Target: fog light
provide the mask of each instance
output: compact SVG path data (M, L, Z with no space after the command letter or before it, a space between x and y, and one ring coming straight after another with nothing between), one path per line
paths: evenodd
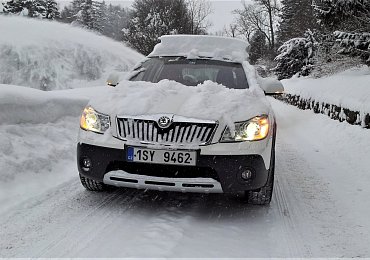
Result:
M82 161L83 170L88 171L90 170L92 163L90 159L88 158L84 158Z
M243 171L241 175L242 179L246 181L251 179L253 177L253 173L252 170L248 169L244 171L244 173Z

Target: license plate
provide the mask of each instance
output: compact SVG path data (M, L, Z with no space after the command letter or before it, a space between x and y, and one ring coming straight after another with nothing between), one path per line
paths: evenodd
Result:
M161 164L177 165L181 165L196 166L196 159L197 155L195 151L180 151L162 150L158 150L142 148L132 147L128 147L126 156L127 161L132 162L150 163Z

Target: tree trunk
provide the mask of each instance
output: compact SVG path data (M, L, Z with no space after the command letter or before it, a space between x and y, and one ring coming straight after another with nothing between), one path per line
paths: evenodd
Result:
M270 25L271 42L270 47L270 49L273 53L275 50L275 41L274 36L275 38L274 32L272 11L271 4L270 5L268 9Z

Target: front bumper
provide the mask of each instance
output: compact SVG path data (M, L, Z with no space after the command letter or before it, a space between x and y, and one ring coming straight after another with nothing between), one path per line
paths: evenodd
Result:
M81 143L77 147L77 159L79 172L82 176L111 185L117 186L147 189L153 189L186 192L217 192L232 193L258 189L262 187L266 184L269 173L263 158L261 155L203 155L198 150L198 157L196 166L177 166L126 162L126 149L117 149ZM249 180L243 180L242 173L247 170L251 170L253 174ZM87 157L91 161L91 165L88 169L83 166L83 162Z

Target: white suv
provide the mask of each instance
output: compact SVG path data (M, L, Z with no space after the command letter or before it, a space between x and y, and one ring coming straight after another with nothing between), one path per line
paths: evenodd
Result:
M161 41L144 61L136 66L127 81L122 81L118 86L112 81L104 94L92 100L84 110L81 117L79 137L77 149L78 165L81 182L86 189L93 191L101 191L113 186L166 191L212 193L232 193L243 194L249 203L262 205L271 203L274 177L276 126L275 117L265 95L282 93L283 88L279 81L259 78L254 69L247 61L247 43L236 39L207 36L182 36L161 36Z

